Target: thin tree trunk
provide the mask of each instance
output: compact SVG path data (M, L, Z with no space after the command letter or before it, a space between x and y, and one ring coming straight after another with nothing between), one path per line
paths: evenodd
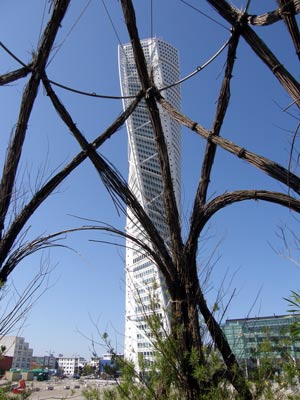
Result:
M194 366L191 359L192 354L198 355L199 366L204 364L204 360L202 348L202 339L200 334L197 305L188 301L188 298L185 287L182 287L177 290L176 297L177 298L171 301L171 333L177 344L180 364L180 375L181 385L187 400L194 400L199 399L202 392L199 381L194 377Z

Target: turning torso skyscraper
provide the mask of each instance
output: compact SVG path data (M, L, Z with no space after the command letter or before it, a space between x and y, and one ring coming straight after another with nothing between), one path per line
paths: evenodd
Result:
M153 342L147 326L145 316L154 312L150 300L154 292L159 300L160 306L156 311L161 317L166 330L169 326L167 309L168 301L164 281L155 264L140 247L128 240L126 244L126 293L125 316L125 357L132 360L138 368L138 355L142 354L145 359L151 359L153 354ZM165 215L162 196L162 181L159 163L151 125L145 101L142 101L127 122L129 171L128 182L129 186L151 219L164 241L168 244L168 231L165 221ZM158 88L164 88L179 80L179 63L177 50L162 40L155 38L141 40L142 46L148 67ZM181 146L181 128L179 124L170 118L166 112L159 107L162 124L167 145L171 171L178 208L180 209ZM119 47L119 68L122 96L135 95L141 87L136 68L131 43ZM131 212L127 210L126 232L131 235L147 242L144 231ZM178 85L162 91L162 95L177 109L181 110L181 102L180 89ZM132 99L123 99L124 108L129 105Z

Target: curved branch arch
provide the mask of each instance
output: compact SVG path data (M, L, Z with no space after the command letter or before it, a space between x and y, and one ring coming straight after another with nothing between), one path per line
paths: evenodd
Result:
M191 229L186 244L186 249L188 253L196 251L199 236L206 223L210 220L215 213L229 205L239 202L249 200L260 200L284 206L296 212L300 212L300 201L288 195L278 192L262 190L236 190L238 191L229 192L218 196L206 204L199 215L199 219Z

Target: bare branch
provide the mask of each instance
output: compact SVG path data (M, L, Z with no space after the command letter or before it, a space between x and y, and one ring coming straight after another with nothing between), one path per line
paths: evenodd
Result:
M164 263L166 274L165 278L169 283L171 288L171 283L175 278L173 271L170 268L171 262L169 253L162 238L149 217L137 199L129 188L127 182L121 177L119 173L110 166L96 151L94 145L87 142L87 141L73 121L70 115L64 106L60 101L53 90L47 79L46 78L43 82L48 95L50 98L55 108L89 158L97 170L102 181L117 206L121 207L120 200L131 209L133 213L143 226L156 250L159 252Z
M219 13L224 18L234 27L239 26L241 30L241 34L246 41L255 53L268 67L299 107L300 103L300 86L296 79L287 71L283 65L271 51L261 38L254 32L252 28L248 26L247 19L247 14L241 12L234 7L229 5L226 0L207 0Z
M84 161L88 156L85 151L82 151L73 158L73 160L47 182L32 198L23 208L10 225L9 228L0 241L0 266L2 265L17 237L35 211L60 183ZM135 109L140 100L140 96L138 96L117 119L100 135L92 142L91 146L95 149L99 147L108 139L120 128Z
M297 12L297 10L295 2L288 0L277 0L281 8L280 13L282 16L289 32L297 54L298 58L300 58L300 34L299 30L295 16ZM299 0L298 8L298 12L300 12L300 2Z
M49 289L48 282L49 275L51 271L47 266L42 265L39 271L32 279L21 293L17 292L9 299L7 299L8 294L12 291L14 285L10 285L10 289L4 285L1 289L1 296L0 298L1 304L6 303L5 308L1 310L0 321L0 338L11 333L12 329L16 328L20 323L24 322L29 312L44 293Z
M1 75L0 78L0 86L2 86L15 81L19 79L27 76L31 71L31 65L30 63L27 67L23 67L17 70L9 72L9 73Z
M172 116L177 121L189 128L207 140L218 145L225 150L248 162L250 164L256 167L276 180L293 189L296 193L300 194L300 179L294 174L275 162L264 157L256 154L245 149L224 138L214 135L198 123L193 121L172 107L161 95L157 94L158 101Z
M219 96L216 114L212 130L212 135L219 136L220 132L230 100L230 84L236 55L236 51L239 41L240 34L239 34L238 30L235 30L230 41L228 49L227 62L223 81ZM191 218L191 230L195 222L198 219L200 210L205 203L206 199L208 186L209 184L211 171L215 157L217 147L215 143L208 141L206 147L199 184L195 198L195 201Z
M234 203L243 201L248 200L261 200L269 202L283 206L292 210L296 212L300 212L300 200L297 200L293 197L277 192L268 191L262 190L241 190L237 191L226 193L217 197L211 201L206 204L201 215L194 228L191 232L187 242L187 249L193 248L194 244L198 237L201 231L207 222L216 212L225 207Z
M52 16L45 30L38 50L37 55L33 61L32 68L32 75L25 89L22 99L18 120L12 141L8 150L0 184L0 239L4 228L4 222L9 206L18 166L29 119L37 93L41 77L40 74L45 68L49 55L62 20L68 7L70 0L57 0L55 3Z
M279 21L280 20L284 19L285 15L288 14L294 15L300 12L300 0L288 0L288 4L281 4L283 5L279 8L273 11L260 15L249 15L248 18L248 22L252 25L260 26L264 26L272 24ZM289 8L293 8L290 12Z

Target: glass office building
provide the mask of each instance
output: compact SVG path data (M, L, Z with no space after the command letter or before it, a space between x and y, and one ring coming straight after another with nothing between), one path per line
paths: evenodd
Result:
M267 357L270 359L282 359L287 353L294 360L300 360L300 342L299 335L294 335L295 329L300 322L300 314L286 315L239 319L228 319L223 326L223 332L224 332L233 352L239 361L241 366L254 367L260 365L260 360Z
M126 293L125 326L125 341L124 354L127 359L131 359L137 367L139 354L143 355L145 359L151 359L153 352L153 343L146 322L145 316L154 312L151 301L154 295L158 300L159 306L156 312L160 313L164 326L168 329L168 317L167 308L168 300L163 279L154 263L137 244L127 239L126 246ZM127 121L129 174L127 183L151 219L164 241L168 244L168 231L165 221L165 215L162 194L163 189L160 166L158 158L152 128L144 99ZM141 41L149 72L152 76L157 87L161 89L179 80L180 75L179 68L178 53L176 49L167 43L157 38L152 38ZM171 119L167 113L159 106L160 115L165 138L167 145L172 177L177 204L180 210L181 145L181 125ZM122 96L135 96L141 87L137 72L131 44L118 46L119 68ZM126 232L148 244L148 240L144 231L129 209L127 211ZM179 85L162 91L162 95L177 109L181 110L181 98ZM124 109L128 106L132 99L123 99Z

